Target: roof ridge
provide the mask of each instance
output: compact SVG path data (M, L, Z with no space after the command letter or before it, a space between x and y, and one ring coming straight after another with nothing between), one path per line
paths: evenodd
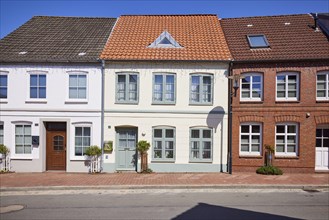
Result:
M125 15L120 15L120 17L127 16L137 16L135 17L140 16L217 16L217 14L129 14L131 15L127 14L123 14Z
M293 14L277 15L273 15L257 16L251 16L247 17L249 16L243 17L227 18L221 18L221 20L227 20L240 19L253 18L257 18L272 17L286 17L295 16L299 16L304 15L302 16L310 15L310 13L307 13L303 14Z
M79 16L56 16L40 15L36 15L31 18L66 18L79 19L83 19L81 18L86 19L118 19L115 17L95 17Z

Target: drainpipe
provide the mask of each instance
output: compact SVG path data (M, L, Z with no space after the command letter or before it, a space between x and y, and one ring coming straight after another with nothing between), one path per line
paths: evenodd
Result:
M100 164L100 172L104 171L103 170L103 168L104 158L103 160L104 154L104 102L105 96L104 98L105 80L105 60L100 59L101 65L101 148L102 152Z
M228 137L228 170L229 174L232 174L232 120L232 103L233 99L232 86L232 80L229 79L229 89L228 94L229 108L228 123L229 129L228 127L229 132ZM233 75L232 74L232 67L233 63L231 61L229 64L229 76Z

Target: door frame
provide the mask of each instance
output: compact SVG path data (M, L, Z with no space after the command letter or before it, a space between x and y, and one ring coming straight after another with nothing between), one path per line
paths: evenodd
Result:
M44 170L47 171L55 171L57 170L48 169L47 166L47 138L48 132L52 132L47 130L47 123L65 123L65 140L66 138L65 145L65 168L57 171L67 171L68 160L69 150L69 132L68 127L69 123L66 119L65 121L51 120L47 119L49 120L41 120L41 123L43 123L44 131L44 141L45 145L44 150ZM64 131L62 130L56 130L58 131ZM57 131L55 130L54 130L55 133Z
M118 126L116 127L115 128L115 155L116 153L115 160L115 169L118 171L136 171L137 173L138 165L138 156L137 147L136 145L135 151L135 162L134 166L136 166L132 169L128 169L120 168L118 166L119 158L119 154L118 143L119 145L118 131L123 130L123 131L134 130L136 134L136 143L137 145L138 139L138 127L132 126Z
M316 142L315 144L315 148L314 146L315 152L315 171L329 171L329 158L328 159L328 165L327 167L321 166L322 167L318 167L316 166L317 162L317 152L318 150L316 146ZM316 126L316 129L329 129L329 124L320 124ZM323 158L323 157L327 155L323 155L324 153L324 148L322 145L321 150L321 162L323 166ZM327 153L328 157L329 157L329 148L326 148Z

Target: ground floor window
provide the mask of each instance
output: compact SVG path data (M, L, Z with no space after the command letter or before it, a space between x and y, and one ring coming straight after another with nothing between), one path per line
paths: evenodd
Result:
M289 156L297 156L298 152L298 126L299 125L295 124L285 123L287 124L277 124L276 127L276 146L275 151L276 155Z
M261 148L262 144L261 135L262 133L261 128L261 124L251 123L245 123L240 126L240 154L243 155L261 155Z
M175 128L168 128L157 127L153 128L153 159L156 160L174 160L175 146Z
M86 149L90 146L91 134L91 128L89 127L75 127L75 156L81 156L85 155Z
M329 148L329 124L328 126L319 127L316 130L316 147Z
M211 161L212 159L212 148L213 144L212 137L212 129L206 128L191 128L190 131L190 160L193 161L200 161L204 162Z
M16 125L15 128L15 153L18 154L31 154L32 148L32 142L31 129L31 125Z

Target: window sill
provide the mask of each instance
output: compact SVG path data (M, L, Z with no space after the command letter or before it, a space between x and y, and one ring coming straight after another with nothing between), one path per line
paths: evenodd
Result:
M275 155L274 158L277 159L299 159L299 156L287 155L288 156L282 155Z
M138 105L138 102L119 102L117 101L113 104L117 104L130 105Z
M198 161L194 160L189 160L189 163L212 163L212 160L196 160Z
M35 104L33 103L40 104L47 104L47 100L43 99L29 99L25 101L25 103L30 104Z
M88 104L88 100L84 99L80 100L65 100L65 104Z
M189 103L190 106L211 106L214 104L212 103Z
M329 103L329 99L325 100L316 100L316 103Z
M175 103L168 103L162 102L164 103L158 102L153 102L152 105L172 105L173 106L177 104Z
M3 104L7 104L8 102L8 100L6 99L0 99L0 103Z
M14 155L9 159L16 160L32 160L33 159L32 155L25 156L21 155Z
M154 160L154 159L150 162L153 163L175 163L175 160Z
M84 156L74 156L70 158L70 161L84 161L88 160L88 158Z
M250 159L248 158L253 159L261 159L264 157L260 155L239 155L239 158L245 158Z
M289 103L294 104L298 104L301 102L298 100L276 100L275 103L278 104L282 104Z

